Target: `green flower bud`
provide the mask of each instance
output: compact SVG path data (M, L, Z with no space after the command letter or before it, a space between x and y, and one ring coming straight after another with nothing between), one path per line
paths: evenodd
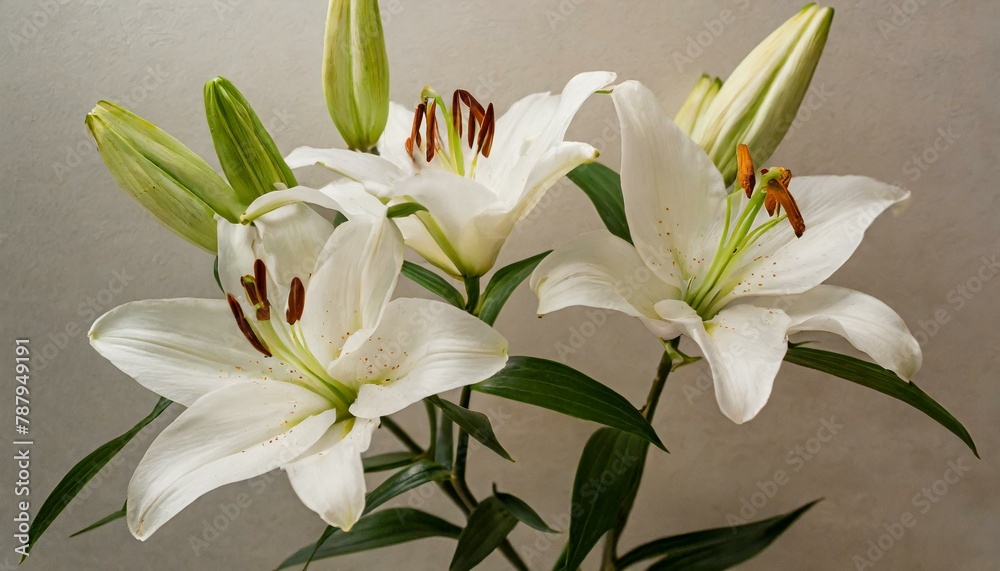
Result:
M107 167L118 184L164 224L180 236L213 253L217 249L216 224L213 216L217 213L235 224L245 208L221 175L179 141L157 127L118 105L102 100L86 117L86 124L96 142L99 151Z
M694 87L674 119L676 124L688 135L692 134L711 105L722 86L722 79L714 78L704 73Z
M242 203L247 206L256 198L275 189L276 183L288 188L298 186L294 176L285 162L272 139L247 101L231 82L224 78L218 77L207 82L204 88L204 99L207 119L216 151L226 177Z
M790 127L805 95L824 48L834 13L832 8L809 4L760 43L743 61L725 82L692 133L692 138L702 146L722 172L727 185L734 181L736 174L736 149L738 144L746 144L757 163L764 163L774 151Z
M378 0L330 0L327 20L323 64L323 86L328 109L332 119L350 149L368 151L374 148L387 123L389 106L389 71Z

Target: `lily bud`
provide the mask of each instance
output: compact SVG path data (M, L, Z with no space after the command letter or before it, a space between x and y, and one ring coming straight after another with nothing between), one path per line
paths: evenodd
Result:
M230 81L220 76L207 82L204 88L204 100L207 119L218 158L228 181L246 207L256 198L275 189L276 184L289 188L297 186L296 179L279 152L274 142L247 101Z
M204 161L179 141L154 125L118 105L102 100L86 117L86 124L95 140L103 160L118 184L166 226L185 239L211 252L217 249L215 213L232 222L238 223L240 215L245 208L223 177Z
M704 73L694 87L674 119L675 123L688 135L692 134L704 117L723 84L721 78L714 78Z
M327 20L323 64L323 84L328 110L343 139L352 150L369 151L375 147L387 123L389 108L389 70L378 0L330 0Z
M743 61L725 82L692 133L692 138L702 146L722 172L727 185L734 181L737 168L735 157L738 143L746 144L757 161L762 164L769 158L789 129L805 95L823 50L833 18L834 9L809 4L760 43Z

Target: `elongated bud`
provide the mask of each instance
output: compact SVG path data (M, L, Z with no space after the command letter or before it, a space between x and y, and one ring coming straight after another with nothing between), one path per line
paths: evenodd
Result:
M216 213L235 223L245 208L222 176L209 165L179 141L154 125L118 105L102 100L86 117L86 125L94 138L103 160L118 184L166 226L182 237L213 253L217 248L217 225L214 219Z
M276 184L289 188L297 186L294 175L283 159L274 142L247 101L230 81L220 76L207 82L204 88L204 100L207 120L218 158L228 181L243 203L248 206L256 198L275 189Z
M692 132L692 138L702 146L722 172L727 185L732 183L736 176L736 145L744 142L758 163L766 162L789 129L804 97L822 53L833 18L833 9L809 4L760 43L743 61L726 81Z
M389 107L389 71L378 0L331 0L327 19L323 68L324 93L330 115L343 138L351 149L365 151L373 149L381 136L387 122Z
M704 73L694 87L674 119L675 123L688 135L692 134L711 105L721 88L723 83L721 79L712 77Z

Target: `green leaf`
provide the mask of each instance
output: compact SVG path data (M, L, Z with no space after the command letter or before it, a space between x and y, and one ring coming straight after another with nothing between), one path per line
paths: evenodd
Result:
M452 472L437 463L427 460L421 460L406 469L392 475L375 489L367 494L365 510L366 514L393 498L424 484L444 480L450 478Z
M93 530L113 521L126 517L127 513L127 501L121 509L108 515L94 523L68 536L72 538L82 534Z
M141 430L159 416L173 401L161 397L152 412L125 433L99 447L74 466L54 488L37 513L29 531L30 540L27 546L29 551L55 519L96 474Z
M515 356L509 358L505 368L490 378L471 387L476 391L541 407L574 417L599 423L640 436L660 448L666 450L652 426L624 397L597 381L572 368L557 362L533 357Z
M478 315L481 320L492 326L495 322L501 310L509 297L522 281L529 276L535 268L551 251L551 250L511 264L497 271L487 286L482 298L481 305Z
M439 464L450 469L453 465L454 459L454 441L453 430L454 424L446 415L442 415L440 422L436 440L434 460Z
M624 201L620 175L610 168L596 162L578 166L568 173L568 178L576 184L590 199L608 230L615 235L627 241L632 242L625 213Z
M363 458L362 460L365 473L385 471L413 464L417 459L413 452L400 451L381 454Z
M639 482L648 447L647 441L635 435L610 428L602 428L595 432L584 447L574 480L568 546L564 569L576 570L602 536L613 527L622 506L629 502Z
M418 265L404 260L402 268L402 274L411 280L444 300L462 309L466 308L464 299L457 289L437 274Z
M663 557L647 569L658 571L719 571L730 568L757 555L765 549L806 511L816 504L817 500L789 513L754 523L695 532L659 539L637 547L619 559L617 568L622 569L646 559L654 557Z
M357 522L349 533L335 528L328 534L324 531L325 540L303 547L279 565L278 569L303 564L310 560L322 559L384 547L430 537L458 538L462 529L436 516L411 508L391 508L367 515Z
M389 207L386 214L388 218L400 218L409 216L418 212L424 211L428 210L422 205L415 202L406 202L398 204Z
M466 526L459 537L454 555L448 571L469 571L482 561L505 540L510 531L517 525L518 518L508 511L497 497L491 496L479 504L470 515Z
M493 489L494 496L501 502L506 509L520 521L537 530L548 533L559 533L558 531L548 526L540 516L525 502L519 498L510 494L498 492L495 483Z
M960 422L939 404L914 384L900 378L896 374L877 365L849 356L827 351L799 346L789 347L784 359L791 363L821 371L875 390L904 402L924 413L957 436L980 458L975 444L970 434Z
M502 446L497 439L489 419L485 414L464 408L433 395L427 399L440 408L447 417L474 438L478 441L504 458L513 462L513 459Z

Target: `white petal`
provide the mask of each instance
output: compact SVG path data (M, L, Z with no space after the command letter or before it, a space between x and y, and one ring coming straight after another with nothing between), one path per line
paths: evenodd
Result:
M717 399L722 413L738 424L751 420L761 410L768 399L776 376L787 348L786 331L791 320L780 309L747 305L739 305L725 309L708 322L704 322L688 305L680 301L665 301L657 304L656 309L664 320L684 328L687 335L699 345L712 372Z
M232 312L224 300L182 299L138 301L119 306L96 320L89 333L91 343L98 352L146 388L185 406L191 406L196 400L210 392L236 382L278 376L289 370L288 366L255 350L237 328Z
M317 164L364 185L365 189L380 198L386 199L390 198L391 187L393 183L406 175L395 164L377 155L341 149L320 149L309 147L300 147L292 151L285 160L290 168L296 168Z
M567 307L578 305L618 311L636 317L658 318L653 306L661 300L678 298L679 291L661 280L646 267L633 245L602 229L582 235L559 247L542 261L531 276L530 285L539 300L538 314L542 315Z
M327 524L349 531L364 512L366 487L361 456L369 447L372 434L379 424L377 420L359 418L337 423L317 442L297 460L283 466L297 495L306 506L318 513Z
M286 190L269 192L256 199L243 215L243 219L248 222L285 205L296 203L307 203L343 213L348 218L379 218L385 216L386 207L378 198L366 191L362 184L348 180L340 180L318 189L301 186Z
M358 397L350 409L352 415L365 418L374 418L392 414L428 396L484 380L503 368L507 359L507 341L491 327L474 317L450 305L430 300L402 298L389 303L379 327L356 350L344 353L331 367L331 376L340 380L355 379L361 384Z
M405 143L410 136L414 114L414 108L404 106L394 102L390 102L389 115L385 129L378 143L378 148L380 156L396 165L400 171L410 175L415 173L413 158L406 152Z
M181 510L202 495L218 487L262 474L293 460L313 445L335 421L335 413L327 400L310 391L290 383L255 381L235 384L210 393L199 399L156 438L137 467L129 485L127 500L129 529L138 538L144 540Z
M400 218L395 218L394 221L404 237L406 245L416 252L427 261L451 276L461 280L462 274L427 229L427 228L417 215Z
M729 299L746 296L795 294L803 292L823 282L845 263L861 243L865 231L874 219L889 207L907 198L909 193L901 189L866 177L854 176L793 177L790 188L806 224L806 230L801 238L796 238L789 224L783 223L766 234L754 245L749 247L743 259L743 265L726 284L723 291L730 291ZM766 212L762 211L757 224L766 221Z
M506 206L497 200L493 192L476 182L449 172L437 170L425 170L418 175L405 180L396 187L397 195L411 198L425 207L428 211L416 214L460 272L470 276L483 276L493 265L516 220ZM419 244L411 243L411 247L418 248Z
M820 285L804 293L775 300L791 318L789 334L805 331L824 331L843 336L857 349L869 355L878 365L895 372L903 379L909 380L921 365L922 357L920 346L898 314L880 300L863 293L835 286Z
M664 113L652 92L637 81L627 81L616 87L612 94L621 125L622 135L622 160L621 175L626 214L634 243L648 265L666 282L682 288L689 278L694 278L690 287L697 288L699 280L708 269L717 248L725 215L726 190L720 173L701 148L695 143Z
M396 285L403 259L403 239L395 225L384 219L375 221L351 220L338 226L322 251L314 273L305 291L305 303L301 325L310 352L325 366L331 363L345 346L349 346L348 339L357 333L371 330L375 327Z
M512 217L517 221L524 219L542 198L544 193L574 168L582 164L593 162L599 154L595 148L585 143L566 142L555 145L539 159L529 174L523 193L519 196L515 202L507 204L513 209Z
M531 95L517 102L497 120L493 151L488 160L483 160L476 178L494 190L508 202L512 202L522 195L530 174L536 163L554 146L563 141L567 130L573 118L582 105L594 92L607 86L615 80L616 74L609 72L585 72L577 75L570 80L559 95L543 93Z

